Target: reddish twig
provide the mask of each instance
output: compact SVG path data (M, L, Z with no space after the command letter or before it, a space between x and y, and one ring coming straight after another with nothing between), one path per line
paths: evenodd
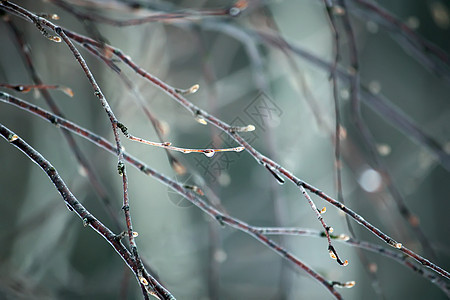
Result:
M73 92L70 88L58 85L49 85L41 84L27 85L23 84L15 85L10 84L0 83L0 87L3 87L15 90L21 92L26 93L33 89L42 90L60 90L70 97L73 97Z

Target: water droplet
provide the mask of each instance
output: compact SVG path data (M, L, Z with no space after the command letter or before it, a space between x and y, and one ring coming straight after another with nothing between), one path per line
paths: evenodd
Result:
M215 152L213 150L209 149L208 149L204 151L203 154L210 158L214 156Z

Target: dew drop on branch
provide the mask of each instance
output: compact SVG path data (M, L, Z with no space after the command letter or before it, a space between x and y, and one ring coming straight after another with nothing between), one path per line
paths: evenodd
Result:
M208 149L204 151L203 154L208 157L210 158L214 156L215 152L213 150L209 149Z

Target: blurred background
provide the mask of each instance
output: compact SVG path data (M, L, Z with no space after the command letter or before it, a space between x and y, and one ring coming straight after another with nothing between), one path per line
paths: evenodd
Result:
M85 20L62 7L71 7L85 15L99 15L118 20L134 19L160 12L194 11L232 8L234 1L69 1L20 1L20 5L35 13L59 14L60 19L52 22L118 47L144 69L180 90L199 83L199 92L186 97L202 109L235 126L255 125L256 130L241 135L263 154L280 163L298 177L337 199L335 148L335 105L330 74L333 65L335 41L324 0L240 1L248 6L239 16L194 16L189 18L121 27ZM337 23L340 58L336 73L341 123L342 187L345 204L381 230L448 271L450 267L449 211L450 207L450 67L450 7L447 1L373 1L351 0L346 9L332 0L330 11ZM0 141L0 299L141 299L139 286L122 260L104 240L68 210L51 182L37 166L6 141ZM165 186L131 166L128 167L131 212L140 254L156 276L177 299L331 299L329 292L305 273L248 235L220 224ZM210 158L198 153L180 154L122 139L125 150L158 171L184 184L199 186L205 194L201 197L234 217L255 226L287 226L323 230L299 188L287 181L283 186L246 152L218 154ZM69 86L75 95L71 98L57 89L49 92L67 119L113 141L111 124L84 74L65 44L48 41L31 23L5 13L0 24L0 84L34 84L8 21L18 28L31 48L31 57L43 83ZM80 202L115 233L125 230L122 208L122 186L115 157L78 136L74 138L93 169L101 187L96 189L78 161L60 129L10 105L0 103L0 122L18 134L52 163ZM192 148L235 147L236 143L211 125L200 125L191 113L121 63L116 63L128 79L127 84L105 64L77 45L92 71L118 119L128 127L130 134L154 141L160 141L147 112L156 117L160 135L175 146ZM350 264L343 268L329 257L326 239L297 236L270 236L329 281L356 281L354 288L337 290L347 299L446 299L446 295L437 285L391 259L334 241L338 254ZM345 11L349 15L358 51L362 121L373 136L368 144L355 126L351 88L351 44L344 26ZM318 197L312 197L319 208L328 207L324 218L337 234L352 234L344 215ZM48 105L38 91L23 93L1 87L5 91L47 109ZM350 219L356 239L368 241L394 250ZM413 215L405 222L397 202L402 200ZM417 227L425 234L420 238Z

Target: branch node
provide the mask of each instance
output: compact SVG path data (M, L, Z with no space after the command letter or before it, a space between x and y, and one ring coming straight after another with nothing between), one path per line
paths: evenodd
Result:
M215 218L219 223L221 226L225 226L225 224L223 220L224 220L224 216L220 215L216 215Z
M125 136L129 136L128 130L126 126L123 124L119 122L115 123L117 124L117 126L122 132Z
M123 162L121 161L119 161L118 164L117 169L120 176L124 176L123 175L125 171L125 166Z

